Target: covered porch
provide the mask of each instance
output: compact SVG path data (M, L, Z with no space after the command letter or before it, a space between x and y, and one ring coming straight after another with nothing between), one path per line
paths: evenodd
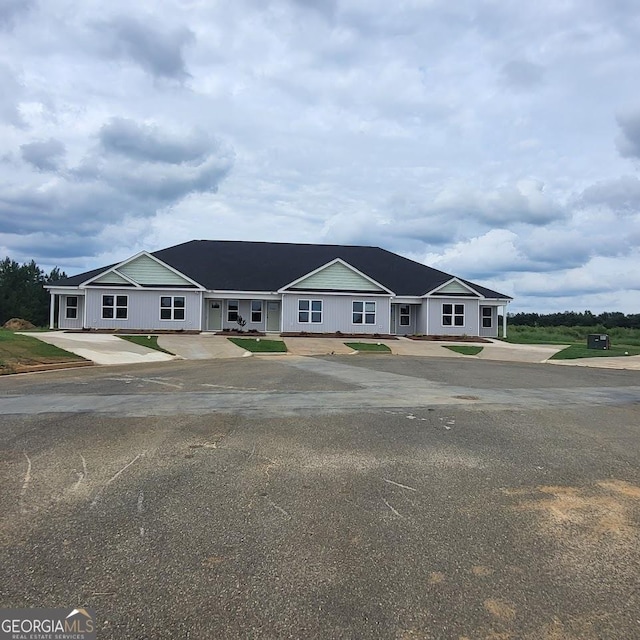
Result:
M204 331L216 332L226 330L236 330L281 333L281 302L279 297L273 296L262 296L250 297L237 295L236 297L211 296L204 296L202 326Z

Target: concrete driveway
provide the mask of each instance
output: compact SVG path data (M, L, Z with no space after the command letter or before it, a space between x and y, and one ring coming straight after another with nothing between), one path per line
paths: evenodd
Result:
M174 359L174 356L155 350L140 346L110 334L84 333L68 333L57 331L32 333L22 333L58 347L101 365L109 365L160 362Z
M185 359L192 360L227 358L241 357L249 355L247 351L231 342L226 336L207 333L188 335L170 334L158 336L158 344L163 348Z

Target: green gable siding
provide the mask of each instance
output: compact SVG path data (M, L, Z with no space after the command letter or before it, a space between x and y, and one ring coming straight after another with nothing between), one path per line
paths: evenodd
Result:
M189 281L170 270L165 267L146 255L142 255L119 268L119 271L136 282L141 285L176 285L193 286Z
M100 276L91 282L93 283L98 284L120 284L131 285L131 283L123 277L116 271L111 271L107 273Z
M317 290L365 291L383 291L383 289L341 263L335 263L329 266L297 283L292 289Z
M476 295L471 289L456 281L452 281L437 290L437 294L449 294L454 295L458 294L469 295L469 294Z

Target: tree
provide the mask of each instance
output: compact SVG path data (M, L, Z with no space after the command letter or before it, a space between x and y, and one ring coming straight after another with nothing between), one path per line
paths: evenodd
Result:
M47 275L33 260L22 265L6 256L0 263L0 325L14 317L25 319L37 326L46 326L48 323L49 293L43 288L43 284L65 278L66 274L56 267Z

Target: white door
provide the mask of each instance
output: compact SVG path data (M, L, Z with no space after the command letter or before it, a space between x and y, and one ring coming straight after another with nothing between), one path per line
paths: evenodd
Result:
M222 300L208 300L208 322L207 329L213 331L218 331L222 330Z
M267 301L267 309L266 330L269 332L280 332L280 301Z

